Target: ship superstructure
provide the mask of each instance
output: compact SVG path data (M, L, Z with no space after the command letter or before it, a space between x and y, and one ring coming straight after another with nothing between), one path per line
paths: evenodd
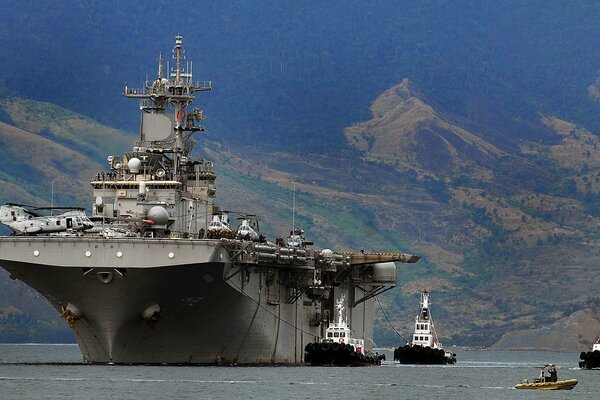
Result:
M412 345L416 345L424 347L427 346L433 349L442 348L442 345L438 339L433 322L430 316L429 305L429 292L425 290L421 293L420 310L419 314L415 317L414 332L412 339Z
M337 301L336 305L337 313L337 319L331 321L325 331L325 336L322 341L322 343L329 343L348 344L353 346L358 353L362 353L364 348L364 339L359 338L357 339L353 338L351 330L347 323L343 313L344 311L344 296L342 295Z
M21 280L44 295L72 328L86 362L94 363L159 364L293 364L302 362L304 346L323 337L336 302L343 298L347 310L346 319L354 337L372 344L374 297L396 285L396 262L415 263L420 257L402 253L341 252L314 248L305 240L290 245L282 240L272 243L258 233L254 215L245 215L239 227L232 227L227 213L219 210L215 203L217 177L210 161L193 158L194 133L203 131L203 112L198 108L189 109L198 93L213 89L210 81L193 81L192 64L184 59L182 36L175 38L174 65L166 76L162 56L159 57L157 79L146 82L142 88L125 87L124 96L141 100L140 136L131 152L108 156L108 171L101 171L91 181L94 196L90 220L95 224L78 230L68 228L51 234L39 231L0 238L0 265L10 272L12 278Z

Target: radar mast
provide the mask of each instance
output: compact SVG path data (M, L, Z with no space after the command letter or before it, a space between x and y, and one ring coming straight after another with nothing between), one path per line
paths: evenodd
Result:
M146 114L154 114L155 118L142 118L139 146L154 149L158 148L164 152L171 152L186 156L192 146L185 146L184 134L186 132L204 131L202 124L204 118L201 110L195 107L191 112L186 109L195 100L196 92L208 91L212 89L211 81L193 81L192 70L192 61L185 61L183 46L183 36L179 35L175 37L175 45L173 51L173 57L175 61L175 69L171 71L168 77L163 77L163 66L162 51L159 55L157 80L151 81L147 80L141 89L125 87L124 97L140 99L140 109ZM168 132L157 132L157 125L164 128L167 124L171 126ZM167 116L169 109L173 109L173 113ZM145 126L153 126L145 131ZM163 117L169 117L169 122Z

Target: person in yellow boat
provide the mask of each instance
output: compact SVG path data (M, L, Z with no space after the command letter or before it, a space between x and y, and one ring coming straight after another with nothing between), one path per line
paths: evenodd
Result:
M543 369L541 369L540 375L538 379L536 380L534 380L534 382L538 382L543 383L545 382L545 370Z
M547 367L549 375L548 379L545 380L548 382L556 382L558 381L557 370L556 366L553 364L551 364Z
M534 382L539 383L552 382L556 382L558 381L557 370L556 365L552 364L548 364L541 369L540 375L538 379L534 380ZM547 371L549 376L545 376Z

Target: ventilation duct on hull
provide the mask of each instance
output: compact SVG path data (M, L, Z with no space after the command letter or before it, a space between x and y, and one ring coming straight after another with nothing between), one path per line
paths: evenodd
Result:
M102 283L104 284L108 284L113 281L113 276L112 272L98 272L97 275L98 280Z
M144 309L142 313L142 317L151 328L153 328L158 321L162 318L160 314L160 308L159 304L154 304Z

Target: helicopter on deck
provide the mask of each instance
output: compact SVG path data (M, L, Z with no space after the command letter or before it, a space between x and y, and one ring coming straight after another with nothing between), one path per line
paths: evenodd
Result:
M94 224L85 213L84 208L68 207L33 207L11 203L0 206L0 223L6 225L13 231L12 235L35 235L35 234L82 231L93 228ZM38 212L43 210L48 211L59 210L64 212L57 215L44 215Z
M242 221L240 225L236 231L236 237L240 239L255 241L259 241L260 236L257 232L259 229L258 225L258 221L255 215L251 214L241 215L238 219Z
M295 228L291 231L287 239L287 247L295 247L299 248L315 244L311 241L306 241L304 234L304 230Z
M229 211L220 211L213 213L211 222L209 224L207 230L207 238L219 238L223 237L226 238L234 235L229 225Z

